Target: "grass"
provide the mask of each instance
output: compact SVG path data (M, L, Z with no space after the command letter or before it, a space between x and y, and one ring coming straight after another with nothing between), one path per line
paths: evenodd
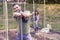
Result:
M59 11L60 13L60 5L58 4L46 4L46 25L48 23L52 25L53 30L58 31L60 31L60 19L57 17L60 17ZM13 29L17 28L17 24L15 20L13 19L12 14L13 14L12 11L12 5L10 4L8 4L8 18L9 18L8 22L9 20L8 25L9 29ZM44 11L44 5L42 4L36 4L36 8L37 7L39 6L40 10L39 8L40 12L39 16L40 14L39 22L38 23L39 27L43 27L44 22L43 24ZM4 25L2 24L4 24L3 20L2 16L3 18L3 14L2 10L3 12L2 4L0 4L0 20L1 18L0 23L0 30L5 29ZM30 10L32 13L33 9L32 4L27 4L26 6L26 10ZM24 8L23 9L24 5L19 5L22 6L23 10ZM50 6L53 8L49 9L49 7ZM32 19L30 23L31 23L32 26Z
M5 29L3 19L0 19L0 30Z

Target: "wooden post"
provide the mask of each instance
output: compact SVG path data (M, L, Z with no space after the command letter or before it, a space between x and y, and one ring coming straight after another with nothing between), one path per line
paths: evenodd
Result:
M7 36L7 39L5 40L8 40L8 14L7 5L7 1L5 0L3 0L3 8L4 20L5 29L7 34L6 38Z
M45 0L44 1L44 24L43 22L45 28L46 22L46 15L45 4Z
M22 24L22 17L19 18L21 19L17 19L17 25L18 29L18 33L17 37L18 35L17 40L23 40L23 33L22 29L23 31Z

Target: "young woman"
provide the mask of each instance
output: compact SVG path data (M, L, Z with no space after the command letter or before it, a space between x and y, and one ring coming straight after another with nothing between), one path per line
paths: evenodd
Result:
M37 31L38 30L38 26L39 14L38 10L36 10L38 9L34 10L33 15L33 22L34 30Z

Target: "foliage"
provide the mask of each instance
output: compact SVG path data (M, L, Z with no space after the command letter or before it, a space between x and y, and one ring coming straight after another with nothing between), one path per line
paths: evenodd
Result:
M57 3L60 4L60 0L45 0L45 3L48 4L53 4ZM35 3L42 4L44 3L44 0L34 0ZM33 3L33 0L27 0L28 3Z

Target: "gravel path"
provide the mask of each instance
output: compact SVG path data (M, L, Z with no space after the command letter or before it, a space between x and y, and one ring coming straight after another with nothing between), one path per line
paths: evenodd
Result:
M45 34L47 33L41 33L39 29L35 34L32 34L31 32L32 38L32 40L60 40L60 34L56 33L51 33ZM16 40L16 33L17 33L16 29L10 29L8 32L8 34L9 40ZM6 40L6 31L2 30L0 30L0 40ZM32 30L33 32L33 29Z

